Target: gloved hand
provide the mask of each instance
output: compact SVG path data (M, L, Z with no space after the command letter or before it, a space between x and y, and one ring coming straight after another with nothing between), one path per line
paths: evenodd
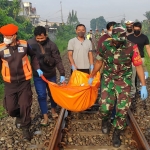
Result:
M60 81L62 84L65 80L65 76L60 76Z
M71 68L74 72L76 69L74 65L72 65Z
M148 94L146 86L142 86L141 89L141 99L144 100L148 97Z
M147 79L149 75L149 73L148 72L144 72L145 76L145 79Z
M94 78L89 78L88 83L90 86L92 83Z
M90 72L92 72L94 68L94 67L93 63L91 66L90 64Z
M43 71L41 69L37 69L37 70L39 77L43 75Z

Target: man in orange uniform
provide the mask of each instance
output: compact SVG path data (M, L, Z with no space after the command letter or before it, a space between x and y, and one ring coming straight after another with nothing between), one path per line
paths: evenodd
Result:
M18 28L16 25L12 24L8 24L0 28L0 31L4 38L4 43L0 44L0 71L1 71L4 82L5 91L4 106L6 109L9 115L13 117L16 117L16 121L15 123L17 128L21 127L22 129L23 135L23 139L26 140L31 140L31 136L29 130L29 129L31 122L31 117L30 119L32 100L32 94L30 80L32 76L32 71L29 59L28 60L28 55L31 57L32 67L36 69L40 77L42 75L42 71L39 69L39 65L37 59L36 60L36 55L32 50L26 41L22 40L18 40L17 37Z

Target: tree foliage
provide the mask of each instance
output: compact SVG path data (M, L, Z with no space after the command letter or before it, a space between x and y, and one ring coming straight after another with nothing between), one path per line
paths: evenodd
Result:
M77 26L75 25L79 24L78 17L77 16L77 12L75 10L75 13L73 9L71 13L70 11L69 14L67 21L67 25Z
M4 10L0 10L0 17L1 15L0 20L0 26L3 26L7 24L12 23L18 26L19 27L18 38L27 40L28 39L32 37L32 33L33 27L29 20L25 19L21 18L23 19L20 18L20 23L16 22L12 17L7 16L7 14ZM1 35L0 42L2 42L2 37ZM18 20L19 22L19 19Z
M0 8L4 10L6 10L8 16L12 17L15 21L16 19L22 10L21 7L21 1L19 0L14 0L10 1L6 0L1 0L0 3Z
M0 0L0 27L10 23L12 23L18 26L19 27L18 38L21 39L27 40L28 39L32 37L33 35L33 30L34 28L30 22L31 21L27 19L27 18L23 16L19 16L20 11L21 9L20 5L20 1L18 0L9 1L7 0ZM3 38L1 34L0 37L0 43L3 42ZM0 85L2 82L2 78L0 73Z
M95 30L96 28L96 19L92 19L90 22L90 26L92 30Z
M72 25L61 25L60 27L59 25L56 36L56 41L55 42L58 47L60 51L66 50L68 43L68 41L72 38L76 36L75 29L76 28Z
M101 16L95 19L92 19L90 22L90 26L92 30L98 29L99 30L103 30L101 29L106 28L106 25L107 23L103 16Z
M150 21L150 11L147 11L147 13L146 11L144 15L147 19L148 20Z
M144 16L146 17L146 21L145 19L142 23L142 29L143 33L147 35L149 38L150 36L150 11L146 11L148 12L145 12Z

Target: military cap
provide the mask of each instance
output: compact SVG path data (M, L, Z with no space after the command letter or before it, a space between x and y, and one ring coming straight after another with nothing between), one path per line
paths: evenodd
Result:
M116 40L117 41L125 41L126 39L126 33L125 28L124 28L120 26L121 27L117 27L113 28L112 35L112 39Z
M13 24L8 24L4 26L3 25L0 29L0 32L2 35L9 36L13 35L18 32L18 26L17 26Z

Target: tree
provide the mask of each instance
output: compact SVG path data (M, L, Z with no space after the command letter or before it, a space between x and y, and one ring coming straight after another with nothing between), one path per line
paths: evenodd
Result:
M137 19L136 18L134 22L141 22Z
M92 19L90 22L90 26L92 30L98 29L99 31L103 29L104 28L106 28L106 25L107 23L103 16L101 16L95 19Z
M7 15L12 17L15 21L16 19L16 18L22 10L21 7L21 1L19 0L11 0L13 1L5 0L1 0L0 3L0 7L3 11L4 9L6 13L7 11Z
M51 27L52 28L58 28L58 26L55 22Z
M99 30L100 31L104 28L106 28L106 25L107 23L103 16L98 17L100 18L96 18L96 26Z
M148 12L145 12L144 16L145 16L147 20L144 20L142 23L142 32L148 36L150 36L150 11L146 11Z
M147 11L147 13L146 11L144 15L147 19L148 20L150 21L150 11Z
M71 14L70 11L68 17L67 21L67 25L77 26L75 25L79 24L78 17L77 16L77 12L75 10L75 13L73 9Z
M12 23L18 26L19 27L18 38L27 40L28 39L32 37L33 35L32 36L33 31L33 27L29 20L28 20L24 18L25 19L20 22L20 23L15 21L12 17L9 17L5 11L6 10L1 10L0 8L0 17L1 15L0 20L0 27L7 24ZM2 36L0 38L0 42L1 42L3 41Z
M96 19L92 19L90 22L90 26L92 30L95 30L96 28Z
M12 5L11 9L12 7L13 17L15 21L16 19L16 18L22 10L21 7L21 1L19 0L14 0L12 1Z
M68 42L70 39L76 36L75 29L75 27L71 25L62 25L58 27L56 35L56 41L55 42L58 47L60 51L66 50Z

